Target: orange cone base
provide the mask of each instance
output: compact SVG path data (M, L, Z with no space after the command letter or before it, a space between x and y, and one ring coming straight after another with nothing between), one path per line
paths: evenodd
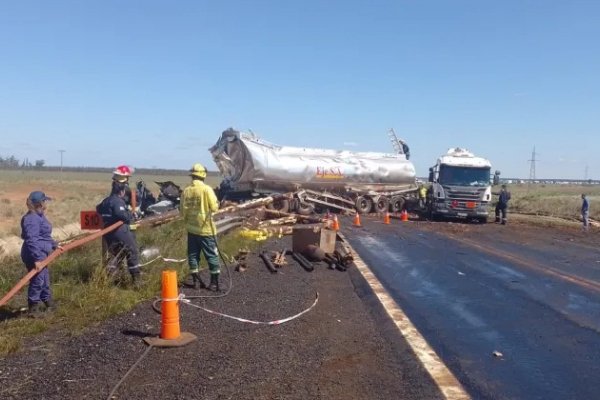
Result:
M143 340L149 345L156 347L181 347L186 345L197 340L197 336L191 333L187 332L181 332L180 337L173 339L163 339L159 337L145 337Z

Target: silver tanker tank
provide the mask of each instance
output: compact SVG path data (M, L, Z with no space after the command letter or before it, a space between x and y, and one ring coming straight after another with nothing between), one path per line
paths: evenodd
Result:
M224 178L221 186L235 192L250 191L261 193L284 192L302 189L323 190L337 193L378 191L389 192L406 189L415 185L415 167L403 154L389 154L370 152L356 152L282 146L271 144L250 133L239 132L231 128L223 132L219 140L210 150L214 160Z

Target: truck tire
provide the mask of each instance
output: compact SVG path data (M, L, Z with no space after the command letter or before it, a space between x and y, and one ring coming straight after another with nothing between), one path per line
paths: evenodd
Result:
M304 203L301 201L299 201L297 207L297 213L301 215L309 215L313 213L314 211L314 207L312 204Z
M359 214L365 214L371 212L371 211L373 207L373 201L370 197L364 196L358 196L355 202L355 206Z
M290 211L290 202L288 199L282 198L281 199L277 199L273 201L274 202L266 206L268 207L266 208L276 210L282 212L286 212L286 213Z
M390 205L390 201L388 197L384 196L380 196L376 202L374 204L374 211L378 213L383 213L388 211Z
M401 211L404 207L405 199L401 196L393 196L390 201L389 205L391 213L396 213Z

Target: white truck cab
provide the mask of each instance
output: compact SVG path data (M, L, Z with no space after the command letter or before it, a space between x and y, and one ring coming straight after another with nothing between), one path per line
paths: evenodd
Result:
M484 158L476 156L464 148L455 147L448 150L446 154L438 158L436 165L429 169L429 179L431 186L428 193L427 210L431 218L450 217L475 219L481 222L486 222L488 217L488 206L492 198L491 173L491 162ZM494 174L494 183L498 180L499 171Z

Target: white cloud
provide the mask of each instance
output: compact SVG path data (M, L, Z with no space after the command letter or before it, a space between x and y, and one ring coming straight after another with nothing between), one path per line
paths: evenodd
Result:
M344 147L345 146L352 147L357 147L358 145L358 143L354 142L343 142Z

